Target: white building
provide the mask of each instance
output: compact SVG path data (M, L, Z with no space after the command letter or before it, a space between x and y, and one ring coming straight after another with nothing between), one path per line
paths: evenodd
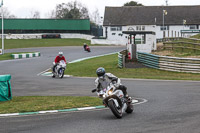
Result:
M161 39L164 37L187 37L199 33L200 29L200 6L127 6L121 7L106 7L105 12L103 26L103 36L107 39L92 40L92 43L107 44L117 44L124 45L128 44L128 35L121 33L124 31L152 31L156 33L156 40ZM140 35L136 35L136 42L138 43L142 42L144 37Z

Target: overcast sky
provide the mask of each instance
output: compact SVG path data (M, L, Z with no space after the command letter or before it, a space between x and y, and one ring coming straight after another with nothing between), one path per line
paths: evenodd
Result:
M10 12L18 17L23 18L27 18L31 16L31 11L36 11L36 10L40 12L42 18L45 18L47 13L54 9L55 9L56 4L65 3L67 3L75 0L4 0L4 6L7 7ZM121 6L125 3L130 1L132 0L76 0L78 1L88 8L89 12L92 13L96 8L99 10L100 14L100 16L104 16L104 12L105 6ZM200 0L168 0L168 3L170 6L175 5L200 5ZM140 3L141 3L146 6L151 6L158 5L156 6L165 5L166 0L135 0Z

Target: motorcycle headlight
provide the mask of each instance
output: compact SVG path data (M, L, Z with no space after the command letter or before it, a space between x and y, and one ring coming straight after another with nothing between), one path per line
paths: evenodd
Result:
M112 91L111 90L107 92L109 93L107 94L112 95Z

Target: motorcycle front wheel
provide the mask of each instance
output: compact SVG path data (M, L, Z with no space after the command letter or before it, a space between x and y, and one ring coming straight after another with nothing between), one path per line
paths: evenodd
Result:
M113 100L109 100L111 101L108 101L108 105L114 115L118 118L122 118L122 112L121 108L119 109L117 108Z
M64 74L64 69L61 68L57 71L59 71L58 74L59 78L63 78Z

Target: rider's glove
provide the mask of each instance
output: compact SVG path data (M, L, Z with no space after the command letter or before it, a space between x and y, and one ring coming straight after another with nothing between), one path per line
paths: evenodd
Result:
M93 93L97 91L97 89L93 89L91 92Z

